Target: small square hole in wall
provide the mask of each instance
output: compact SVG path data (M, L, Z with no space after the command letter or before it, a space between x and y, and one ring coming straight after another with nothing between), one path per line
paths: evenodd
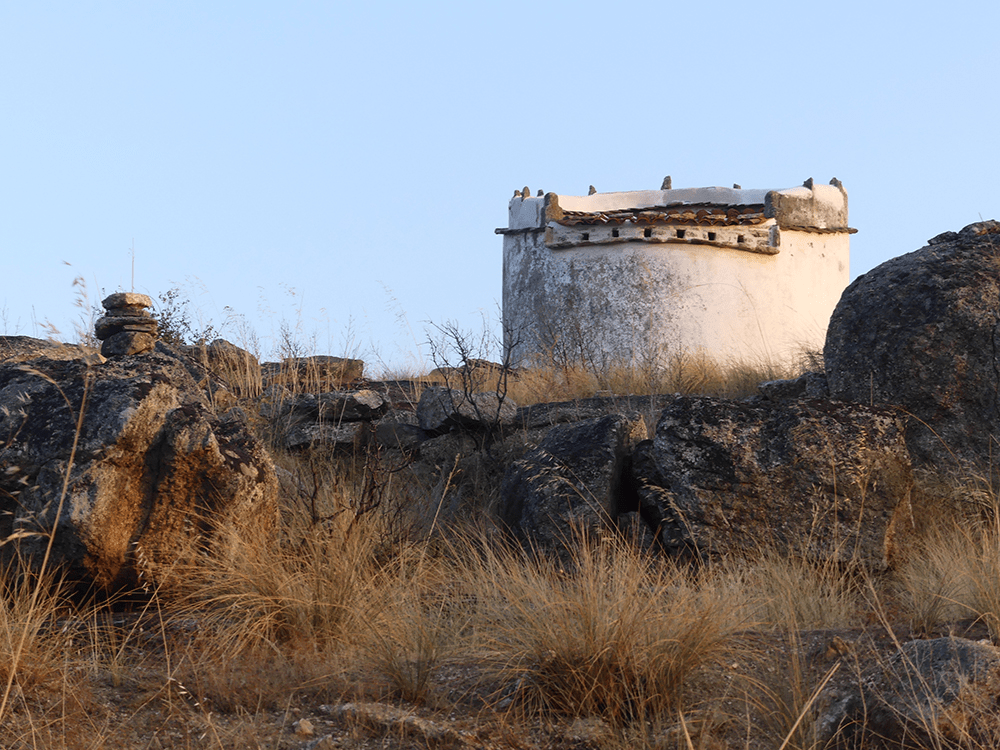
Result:
M648 227L644 229L644 237L648 238L652 237L652 227Z
M589 234L588 232L584 232L583 234L582 232L582 241L588 241L589 239Z
M716 239L716 233L714 232L709 232L707 233L708 237L708 241L715 241Z
M617 228L612 230L612 237L616 237L615 238L619 237L619 231Z
M685 236L686 230L682 229L678 229L677 231L676 229L676 237L679 238L684 238Z
M745 243L745 239L744 235L738 235L737 239L737 243Z

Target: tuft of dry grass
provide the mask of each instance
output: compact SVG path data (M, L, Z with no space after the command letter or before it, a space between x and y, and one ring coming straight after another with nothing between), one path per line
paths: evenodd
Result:
M59 615L67 609L69 602L60 580L49 572L38 576L24 572L27 566L17 565L15 560L0 571L0 679L3 683L12 682L17 693L59 685L65 677L65 653L70 635L57 626Z
M484 544L468 556L471 589L478 592L474 628L482 647L500 666L500 676L526 711L541 710L578 716L599 715L616 726L679 710L687 688L699 671L718 660L726 651L726 640L740 625L737 609L711 586L699 586L691 572L670 564L657 564L616 539L598 540L580 536L570 570L564 570L554 561Z
M909 628L914 634L928 636L944 625L974 614L977 586L973 576L983 557L990 558L986 548L970 543L969 532L956 526L930 529L917 542L904 562L893 573L893 592L907 615Z
M841 566L831 561L812 561L797 557L789 557L772 550L765 550L754 558L727 562L724 578L734 600L739 600L744 608L746 620L756 627L784 628L789 630L850 627L858 624L862 616L863 605L858 582Z
M453 564L427 556L425 548L402 556L393 562L392 571L386 578L383 606L371 613L367 635L362 644L365 664L389 680L393 693L405 700L417 704L426 703L430 697L430 684L435 671L452 655L462 650L460 639L467 626L468 614L460 597L455 597L452 582L458 572Z
M983 478L923 477L924 484L932 483L930 500L924 500L915 523L916 531L908 538L909 548L893 572L891 593L908 617L910 629L917 634L928 635L958 620L973 618L986 624L993 640L1000 639L1000 515L996 491Z

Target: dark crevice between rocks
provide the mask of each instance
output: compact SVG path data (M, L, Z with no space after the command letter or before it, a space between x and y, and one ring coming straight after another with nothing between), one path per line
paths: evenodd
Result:
M618 514L637 512L641 512L639 486L633 471L633 455L627 455L623 462L618 485L615 494L617 501L616 505Z
M620 521L626 514L636 513L651 534L654 544L653 550L663 555L670 554L663 542L662 532L667 519L661 517L652 504L642 502L643 489L634 469L635 463L634 452L625 457L617 486L614 493L616 500L617 514L616 523L624 533L625 530Z
M139 596L142 591L141 574L145 566L140 544L149 527L159 487L164 478L165 453L170 449L167 434L167 429L166 425L156 436L143 458L142 472L139 484L139 490L141 498L138 517L130 539L125 559L121 569L108 589L112 592L131 592L129 596Z

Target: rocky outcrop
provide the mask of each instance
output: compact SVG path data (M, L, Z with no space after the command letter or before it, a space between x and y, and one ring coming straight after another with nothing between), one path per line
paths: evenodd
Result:
M1000 696L1000 650L984 642L973 642L959 637L905 642L886 662L872 666L862 677L854 692L836 703L833 711L820 719L820 726L832 740L829 746L838 750L874 749L919 750L926 748L996 748L1000 739L1000 713L996 710Z
M265 385L283 385L297 392L319 392L341 389L364 379L364 364L363 360L324 355L317 355L305 357L289 357L279 363L269 362L261 366Z
M0 535L17 541L5 550L17 549L37 564L43 555L50 532L54 532L53 561L73 578L108 591L134 584L155 565L169 565L191 541L208 536L216 522L275 524L277 484L271 460L239 419L219 417L204 386L211 378L192 361L160 343L154 352L140 356L118 356L101 365L38 358L21 364L0 364Z
M676 397L661 415L654 437L637 448L633 466L642 517L656 532L661 543L670 554L700 557L753 552L768 544L783 552L827 560L859 561L877 569L885 567L897 517L907 515L912 478L900 420L894 411L828 401L734 401L704 397Z
M291 449L307 447L311 445L325 445L341 449L357 447L364 441L371 431L370 425L386 412L387 404L379 394L371 390L345 391L290 396L278 405L268 404L270 412L276 412L277 420L284 435L283 440L284 447Z
M995 460L1000 428L1000 222L986 221L934 237L925 248L890 260L859 277L846 289L830 320L824 353L826 371L831 397L866 404L895 404L910 416L906 432L907 443L915 462L951 467Z
M545 429L558 424L576 422L610 415L637 412L643 415L649 424L655 424L661 411L674 400L675 396L671 395L637 396L631 395L593 397L562 402L540 403L518 408L516 424L528 430Z
M452 388L461 388L467 385L470 390L483 391L495 390L506 381L515 379L520 375L517 371L509 366L483 359L467 358L461 366L452 366L444 365L436 368L427 375L428 380L435 381Z
M829 398L829 390L825 374L818 372L807 372L794 379L766 381L758 385L758 390L764 398L774 401L788 399L824 399Z
M0 363L12 363L23 362L39 358L54 360L78 360L95 364L103 363L105 359L96 348L83 345L67 344L25 336L18 336L0 336Z
M418 449L420 445L428 439L428 434L420 427L416 416L413 412L399 411L392 411L375 424L374 438L377 444L383 447L408 452L412 452Z
M646 437L646 426L641 416L634 413L630 415L613 415L552 428L537 447L512 464L505 474L501 489L501 518L520 539L536 549L564 553L582 533L592 533L611 528L620 511L619 505L628 457L636 444Z
M491 430L496 428L515 424L517 419L517 405L509 399L502 399L494 392L483 392L467 394L460 390L437 386L423 389L417 408L417 415L420 427L431 435L442 434L455 427L476 430Z
M261 395L263 388L261 367L257 357L250 352L224 339L216 339L210 343L179 347L182 352L196 360L211 373L224 381L232 392L242 397L255 397Z

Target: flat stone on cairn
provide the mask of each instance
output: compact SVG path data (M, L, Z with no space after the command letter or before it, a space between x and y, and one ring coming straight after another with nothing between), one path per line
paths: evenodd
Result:
M95 336L102 341L101 354L106 357L141 354L152 350L158 337L158 324L147 310L153 303L148 295L129 292L120 292L109 296L101 303L107 312L95 324Z

